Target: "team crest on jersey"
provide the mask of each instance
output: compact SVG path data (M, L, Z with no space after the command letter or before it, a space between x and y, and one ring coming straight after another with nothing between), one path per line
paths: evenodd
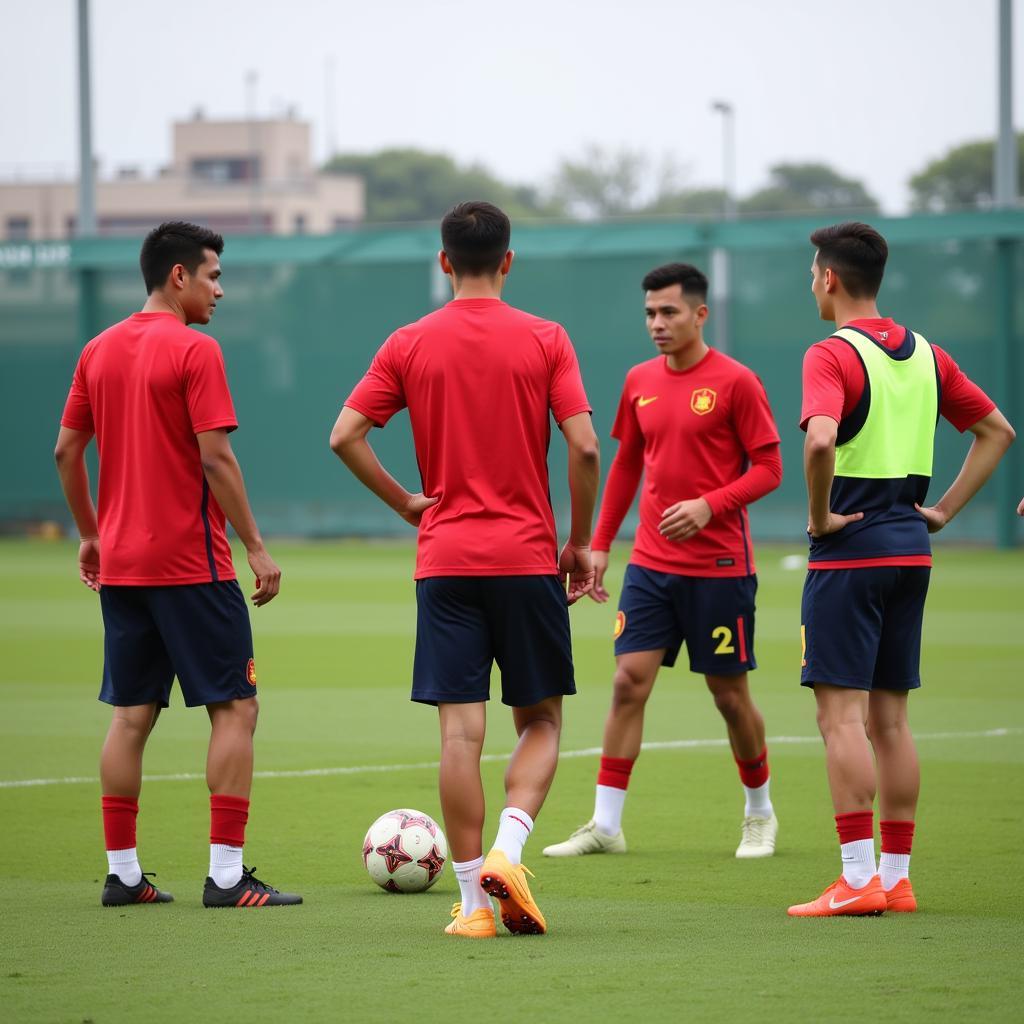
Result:
M626 616L621 610L617 612L613 634L613 638L617 639L624 631L626 623Z
M693 412L698 415L705 415L711 412L715 408L717 397L716 391L710 388L697 388L691 393L690 407Z
M255 687L257 683L256 673L254 659L250 658L247 665L246 674L247 681L251 686Z

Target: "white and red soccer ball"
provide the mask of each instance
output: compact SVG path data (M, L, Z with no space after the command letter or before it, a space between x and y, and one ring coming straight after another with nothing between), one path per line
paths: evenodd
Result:
M382 815L370 826L363 843L362 854L364 865L372 880L389 892L400 893L423 892L430 888L441 875L448 855L446 838L437 823L429 816L417 810L404 808L390 811Z

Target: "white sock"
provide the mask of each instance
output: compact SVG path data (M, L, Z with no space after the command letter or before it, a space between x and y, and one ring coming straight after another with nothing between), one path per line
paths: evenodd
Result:
M762 786L754 788L743 786L745 797L745 808L744 813L745 817L771 818L773 814L773 806L769 794L770 778Z
M481 855L474 860L465 862L452 862L452 866L459 884L462 904L461 913L465 916L471 915L474 911L490 906L489 897L480 884L482 867L484 859Z
M242 875L242 864L243 848L219 844L210 844L210 862L209 875L217 886L223 889L234 887L240 880Z
M107 850L107 854L109 873L118 876L122 883L128 886L135 886L141 881L142 875L141 868L138 860L136 848L117 850Z
M598 784L596 787L595 798L594 818L597 830L606 835L611 836L617 835L621 830L621 822L627 790Z
M897 854L881 852L879 870L883 887L886 891L890 890L901 880L909 877L909 870L910 854Z
M493 847L505 853L511 863L516 865L521 863L523 848L534 827L534 821L526 812L519 808L513 807L505 807L500 815L498 832Z
M848 885L855 889L863 888L876 873L876 866L873 839L863 839L841 844L841 852L843 869L842 873Z

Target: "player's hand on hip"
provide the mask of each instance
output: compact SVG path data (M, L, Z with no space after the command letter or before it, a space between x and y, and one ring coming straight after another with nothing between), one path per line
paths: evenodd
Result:
M926 520L928 533L936 533L943 529L945 525L949 522L949 518L945 511L936 506L928 507L923 507L915 502L915 508L922 517ZM1022 514L1019 506L1017 514ZM1024 508L1024 500L1020 505Z
M604 551L593 551L590 556L594 570L594 582L593 587L589 592L589 597L597 603L604 603L608 601L610 596L604 585L604 578L609 562L609 553Z
M817 525L809 521L807 531L811 537L817 539L838 532L853 522L859 521L864 518L864 513L855 513L846 515L830 512L827 520L824 524Z
M280 589L281 571L265 549L261 547L247 552L249 564L256 578L256 590L250 597L255 606L261 607L276 597Z
M560 554L558 564L560 575L567 578L567 601L570 606L593 589L595 574L589 545L577 545L567 542Z
M99 581L100 565L100 548L98 538L84 538L80 543L78 559L79 563L79 573L81 582L95 592L99 592L101 588Z
M398 510L400 516L411 525L415 527L419 526L424 512L439 502L439 497L429 497L420 492L410 495L408 500L404 506Z
M711 508L705 498L697 498L676 503L663 511L663 517L659 525L659 533L668 540L679 542L686 540L698 533L712 518Z

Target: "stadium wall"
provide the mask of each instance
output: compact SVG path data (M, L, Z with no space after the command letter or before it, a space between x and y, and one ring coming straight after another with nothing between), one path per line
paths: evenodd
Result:
M360 487L329 451L327 437L341 404L387 334L446 300L448 283L436 272L437 225L365 228L324 237L228 238L223 258L225 297L208 329L223 346L241 425L234 439L261 528L270 535L406 535L409 529ZM643 323L641 278L653 265L683 259L710 270L715 249L729 256L728 351L755 369L765 384L782 433L785 477L780 489L754 507L754 535L803 545L806 519L798 422L802 352L827 334L810 295L810 231L826 218L699 223L675 221L520 225L512 232L517 258L506 292L507 301L565 324L577 347L607 466L616 445L608 437L625 371L654 353ZM51 450L77 354L87 338L139 308L145 297L137 265L138 239L0 245L0 421L5 435L0 523L13 530L50 520L71 527L53 467ZM1024 210L876 220L892 249L880 303L883 310L945 348L995 399L1019 429L1024 372L1021 291ZM1024 535L1013 509L1024 490L1019 443L994 481L948 530L952 539L1010 546ZM418 480L406 413L370 437L386 465L411 488ZM943 421L938 432L933 499L953 479L969 443ZM567 518L564 447L556 433L552 440L552 500L562 522ZM713 304L708 339L715 339Z

